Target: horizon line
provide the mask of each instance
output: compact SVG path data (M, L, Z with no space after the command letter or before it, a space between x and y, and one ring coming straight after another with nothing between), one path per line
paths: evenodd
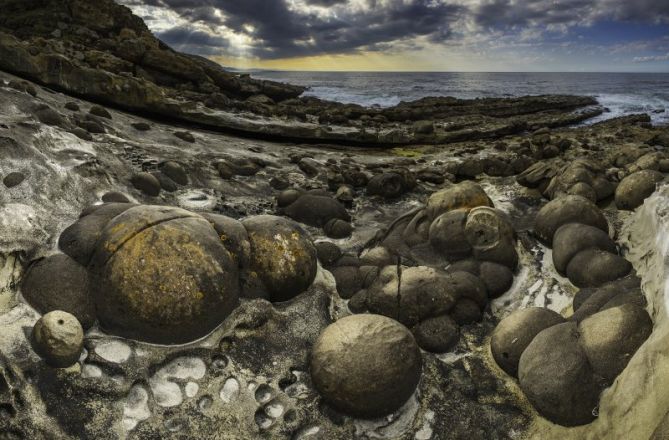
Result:
M504 73L527 74L549 73L554 74L656 74L661 74L668 75L669 71L576 71L467 71L445 70L351 70L314 70L292 69L262 68L245 68L230 66L220 65L224 68L229 70L246 71L285 72L322 73L492 73L499 74Z

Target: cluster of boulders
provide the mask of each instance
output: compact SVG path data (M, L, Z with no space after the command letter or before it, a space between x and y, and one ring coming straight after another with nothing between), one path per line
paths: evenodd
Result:
M587 159L577 159L565 164L560 161L554 162L539 161L530 166L516 177L519 184L531 188L536 188L547 198L551 200L567 195L577 195L585 198L594 203L599 203L614 197L617 208L621 210L634 210L655 191L657 184L664 180L663 172L669 172L669 157L662 153L639 147L640 148L624 148L614 154L608 161L610 166Z
M149 172L145 171L134 174L131 178L131 183L135 189L139 190L144 194L151 197L156 197L160 195L161 191L174 192L183 186L188 185L189 181L188 175L182 165L174 161L166 161L159 164L157 170Z
M21 287L24 298L40 312L63 311L74 315L85 330L98 321L102 328L111 334L153 343L170 344L189 342L204 336L217 326L237 307L239 298L263 298L273 302L287 301L305 291L315 278L317 267L317 252L306 233L294 222L280 217L258 216L239 221L217 214L198 214L172 207L139 205L128 203L106 203L87 208L78 220L60 235L59 246L63 253L34 262L28 270Z
M425 217L421 231L425 233L421 245L430 247L439 258L430 265L413 265L404 256L401 247L392 247L385 243L367 250L359 257L343 255L336 245L326 242L316 243L322 264L334 275L340 297L349 300L349 308L355 313L369 312L393 318L411 329L420 347L428 351L439 353L448 352L458 342L460 326L480 321L490 299L499 297L511 287L518 261L513 227L502 212L491 207L492 203L481 187L473 182L463 182L431 195L425 209L416 215Z
M645 308L645 299L640 288L640 280L631 274L633 265L619 255L615 242L610 238L608 222L593 202L579 195L564 195L546 204L539 212L535 221L535 235L552 249L552 259L557 272L567 276L575 286L582 288L576 295L573 302L573 315L568 319L548 309L534 308L518 310L501 321L493 333L491 340L491 351L498 365L508 374L518 378L521 388L531 403L543 416L556 423L567 426L587 424L596 418L600 392L614 381L652 331L652 322Z

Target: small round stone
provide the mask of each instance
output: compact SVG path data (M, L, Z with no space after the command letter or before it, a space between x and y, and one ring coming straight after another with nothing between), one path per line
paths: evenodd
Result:
M23 173L17 172L13 172L7 175L6 175L4 179L3 178L3 183L7 188L11 188L17 186L22 183L25 179L25 175Z
M416 341L421 348L432 353L443 353L447 352L453 348L457 342L459 337L459 326L449 315L443 315L438 317L428 318L411 329Z
M327 402L338 410L351 416L363 418L375 418L390 414L399 409L414 393L421 376L422 362L420 350L410 331L395 320L379 315L362 314L345 317L327 327L318 338L311 353L310 370L315 387Z
M101 200L106 203L130 203L130 201L128 197L124 194L120 192L113 191L105 193L102 197Z
M317 251L317 255L319 260L325 267L329 266L333 264L342 257L342 252L340 248L335 244L331 242L326 241L323 241L315 243L315 247Z
M288 189L281 192L277 197L277 204L280 208L289 206L304 194L300 191L295 189Z
M644 200L654 192L657 184L664 179L664 175L658 171L648 170L643 170L632 174L621 181L615 192L615 200L617 208L623 210L633 210L643 204Z
M162 173L164 174L175 182L180 185L188 185L188 176L186 172L183 167L179 164L173 161L169 161L162 164L161 169Z
M35 351L39 355L51 366L57 368L67 368L75 364L79 358L83 347L84 335L82 327L78 320L72 315L66 312L60 311L52 311L43 316L37 322L34 326L32 332L32 340Z
M564 317L549 309L534 307L533 308L521 309L515 311L501 321L492 333L491 342L491 350L496 363L509 375L516 376L521 355L537 334L549 327L565 322Z
M340 219L332 219L325 224L324 229L325 234L330 238L337 239L341 239L345 238L350 237L353 231L353 227L350 223Z
M597 249L587 249L575 255L567 266L566 273L570 281L578 287L597 287L609 282L622 278L629 274L632 270L632 265L625 259L615 254Z
M434 193L428 199L426 210L428 216L432 221L442 214L453 210L462 208L471 209L480 206L492 206L492 202L479 184L469 181L465 181Z
M156 197L160 194L161 189L161 185L159 180L154 176L149 173L144 172L136 174L132 177L131 182L135 188L141 191L145 194L149 196Z
M617 251L615 242L611 239L607 233L595 227L578 223L570 223L560 227L556 232L553 238L553 250L552 255L555 268L561 274L565 274L568 265L572 258L582 251L590 248L594 248L603 250L613 253Z

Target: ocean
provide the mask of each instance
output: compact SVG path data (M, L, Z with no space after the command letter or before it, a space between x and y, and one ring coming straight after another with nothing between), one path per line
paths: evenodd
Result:
M669 73L453 73L321 72L256 71L251 74L257 78L286 82L310 87L304 95L345 103L385 107L396 105L402 101L414 100L429 96L452 96L457 98L508 97L548 94L569 94L593 96L610 111L587 122L592 123L611 118L636 113L649 113L656 124L669 124Z

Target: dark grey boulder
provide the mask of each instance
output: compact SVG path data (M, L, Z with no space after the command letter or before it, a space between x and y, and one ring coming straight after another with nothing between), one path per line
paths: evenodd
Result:
M387 199L397 198L404 194L407 190L406 184L404 179L400 174L394 173L382 173L374 176L370 179L367 185L367 194L371 196L380 196Z
M299 222L316 227L324 227L331 219L339 219L349 223L351 218L344 206L336 200L330 197L318 196L309 194L305 194L286 207L284 211L285 215Z
M149 173L143 172L134 175L131 179L131 183L136 189L149 196L153 197L157 197L160 193L161 189L161 185L159 180L153 175Z
M12 188L19 185L20 184L25 180L25 176L23 173L17 172L12 172L5 176L3 180L3 184L8 188Z
M160 168L161 172L167 176L175 182L180 185L188 185L188 176L186 172L183 167L179 164L173 161L169 161L162 164Z
M449 351L456 345L459 338L459 326L450 316L446 315L435 317L427 318L412 328L412 332L418 345L425 350L434 353L444 353Z
M86 268L64 254L58 254L33 262L28 269L21 283L21 293L28 303L39 312L43 314L56 310L65 311L75 316L85 330L91 327L96 320L94 304L89 294L88 275Z
M448 259L453 260L462 259L468 257L472 252L472 248L465 234L465 226L469 212L467 209L460 209L450 211L441 215L434 220L430 226L428 231L430 245L438 252L443 255Z

